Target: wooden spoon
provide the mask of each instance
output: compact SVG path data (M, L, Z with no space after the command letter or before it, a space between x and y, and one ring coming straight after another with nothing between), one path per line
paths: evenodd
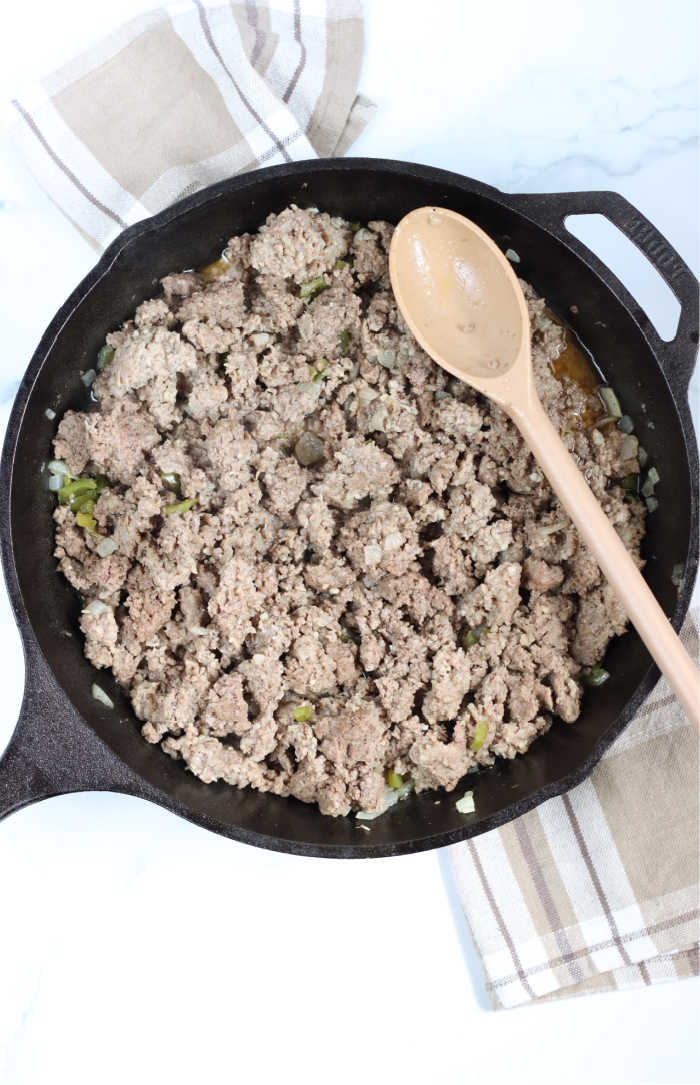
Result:
M544 471L552 487L619 598L647 648L672 687L689 719L700 729L700 683L695 667L647 584L548 417L536 393L531 362L529 319L525 299L511 265L493 241L474 223L449 209L424 206L407 214L394 231L388 264L394 293L405 321L424 350L443 368L497 403L513 420Z

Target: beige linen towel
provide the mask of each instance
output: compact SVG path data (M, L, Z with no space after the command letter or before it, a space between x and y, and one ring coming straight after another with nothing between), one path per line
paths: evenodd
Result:
M448 849L458 893L486 974L487 991L495 1008L505 1008L536 1000L654 983L699 974L700 908L698 818L699 745L697 736L663 679L587 780L567 794L551 800L507 826ZM698 656L698 613L686 621L682 637L695 660Z
M42 186L79 229L98 246L105 246L127 225L156 212L181 197L235 173L266 165L344 153L365 125L375 106L356 94L363 52L363 26L360 0L185 0L138 17L13 101L18 117L14 135L21 152Z

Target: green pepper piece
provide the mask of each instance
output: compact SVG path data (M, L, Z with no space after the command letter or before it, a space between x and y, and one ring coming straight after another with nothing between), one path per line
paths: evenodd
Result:
M97 369L100 373L105 367L111 363L115 354L115 348L106 344L100 348L97 357Z
M336 260L335 269L341 271L348 267L348 261L341 259Z
M340 332L338 336L338 345L340 350L344 352L348 349L350 342L350 332L346 329Z
M166 516L183 513L189 510L195 503L195 499L186 499L180 502L166 505L164 511Z
M312 382L318 383L323 377L328 365L328 361L325 357L321 357L317 363L312 378Z
M402 776L393 770L389 770L386 775L386 781L388 786L393 789L397 790L402 787L404 782Z
M300 722L307 722L311 721L314 715L314 708L309 704L303 704L294 709L293 714L295 721Z
M85 477L81 477L65 483L58 492L59 503L63 505L71 504L71 499L76 495L85 492L97 491L97 483L95 479Z
M328 288L329 284L325 280L324 276L320 276L301 285L298 297L310 300L324 290Z
M610 673L600 665L595 665L588 670L583 672L581 677L585 685L595 688L602 686L610 677Z
M487 720L482 719L477 721L477 726L470 745L470 749L475 753L479 751L483 745L487 736L489 725Z
M353 234L357 233L361 227L361 223L359 221L355 221L348 224L350 229Z
M473 627L462 637L462 647L466 650L478 643L482 636L489 634L489 628L484 624Z
M93 535L97 535L96 522L94 517L91 512L83 510L76 513L76 522L78 526L88 531Z
M81 512L86 512L90 514L94 511L95 505L94 494L90 491L73 497L70 502L70 509L76 513Z

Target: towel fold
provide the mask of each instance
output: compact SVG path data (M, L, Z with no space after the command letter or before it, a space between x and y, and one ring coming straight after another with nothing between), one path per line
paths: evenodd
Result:
M485 970L487 991L495 1008L511 1007L534 1000L638 986L699 974L700 911L698 782L700 743L664 679L586 781L563 796L551 800L504 827L449 849L459 897ZM686 621L681 637L696 661L698 656L698 612Z
M240 2L185 0L134 19L13 101L18 117L14 132L21 153L44 189L81 231L99 247L105 246L126 226L213 182L261 166L345 153L370 118L374 105L356 93L363 52L363 24L360 0L246 0Z

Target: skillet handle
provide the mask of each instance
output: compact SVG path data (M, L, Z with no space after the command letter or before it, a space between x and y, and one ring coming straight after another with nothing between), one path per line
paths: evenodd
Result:
M0 758L0 819L32 803L57 795L90 790L107 790L144 795L143 781L139 786L133 773L102 741L78 714L57 685L33 638L26 637L25 644L26 675L24 695L19 718L6 750Z
M592 191L512 196L516 208L532 218L572 249L612 288L633 315L660 361L665 375L673 390L685 394L694 368L698 347L699 309L698 280L683 259L653 224L620 194L610 191ZM659 273L680 303L680 317L675 337L670 341L662 340L646 314L622 283L593 252L566 229L565 220L568 215L599 214L604 216L635 244Z

